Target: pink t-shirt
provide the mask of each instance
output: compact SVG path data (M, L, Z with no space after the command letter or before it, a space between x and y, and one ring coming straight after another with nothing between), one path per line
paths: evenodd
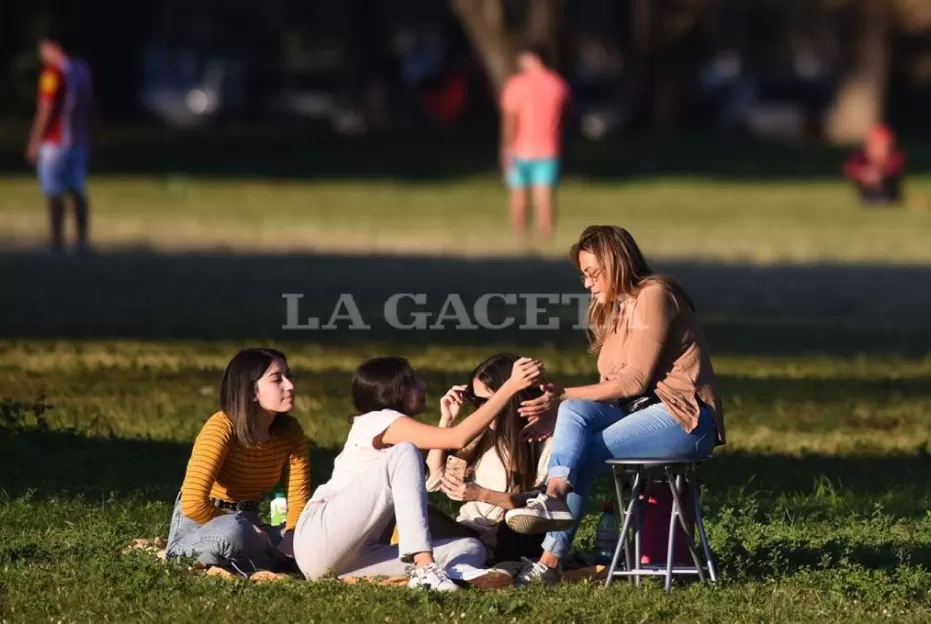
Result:
M503 92L502 105L505 112L517 115L517 130L513 148L516 157L523 159L534 159L553 158L559 156L561 143L561 124L563 112L569 98L570 91L568 85L559 75L547 69L517 74L508 81Z

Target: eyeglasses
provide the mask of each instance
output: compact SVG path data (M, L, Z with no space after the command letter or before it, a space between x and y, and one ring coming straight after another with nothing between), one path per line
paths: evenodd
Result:
M598 269L590 273L585 273L583 272L580 276L580 280L583 285L585 285L590 281L594 282L601 274L604 270L604 267L599 267Z
M489 397L481 397L476 395L473 390L471 384L469 384L463 394L464 399L476 408L480 407L486 403L489 399Z

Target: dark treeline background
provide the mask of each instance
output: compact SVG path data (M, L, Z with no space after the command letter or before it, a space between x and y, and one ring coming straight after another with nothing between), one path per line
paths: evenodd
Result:
M873 122L888 121L900 134L927 136L931 129L931 0L500 0L148 0L137 2L110 0L5 0L0 5L0 116L25 121L33 111L37 73L36 38L50 23L62 23L75 33L76 49L94 68L101 112L108 120L149 121L180 127L249 123L307 123L348 135L409 129L494 127L494 98L513 69L514 48L526 39L543 43L574 89L571 128L594 139L634 127L663 132L748 133L761 136L818 138L837 143L858 141Z

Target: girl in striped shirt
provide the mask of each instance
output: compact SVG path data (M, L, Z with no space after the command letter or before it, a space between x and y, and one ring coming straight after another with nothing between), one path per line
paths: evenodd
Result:
M289 414L294 402L294 387L285 355L277 350L252 348L240 351L228 364L222 379L219 398L220 410L208 419L195 441L182 486L174 508L166 552L168 557L194 557L205 566L220 566L247 575L260 569L274 569L289 561L293 530L310 494L310 476L307 442L300 424ZM284 531L277 527L262 526L258 512L259 500L279 482L286 474L288 511Z

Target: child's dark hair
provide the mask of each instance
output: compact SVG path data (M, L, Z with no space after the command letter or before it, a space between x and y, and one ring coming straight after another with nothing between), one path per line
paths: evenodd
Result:
M518 409L522 401L539 398L544 393L537 387L530 387L514 396L495 418L495 428L486 430L470 450L466 451L464 458L469 470L473 469L482 455L493 447L504 464L507 472L507 491L512 492L529 492L535 487L539 462L543 445L521 439L521 431L526 423L518 414ZM467 397L474 397L474 380L479 380L493 392L497 392L510 377L514 364L520 358L514 353L500 353L492 356L477 366L469 378Z
M373 358L362 363L356 370L352 380L352 401L358 415L388 409L406 413L406 401L410 390L416 387L417 381L416 375L406 358L394 356L387 356Z

